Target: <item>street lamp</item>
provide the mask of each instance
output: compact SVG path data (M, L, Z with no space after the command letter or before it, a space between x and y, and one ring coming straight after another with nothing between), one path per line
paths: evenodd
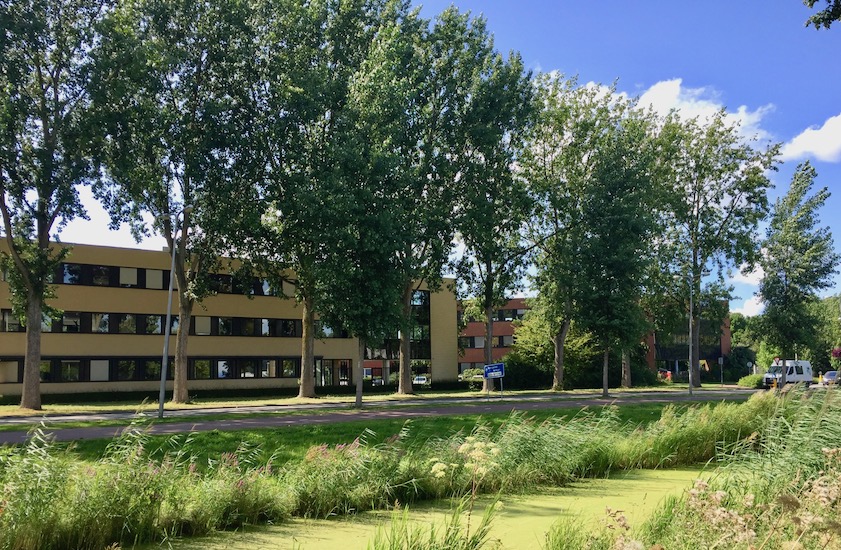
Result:
M173 287L177 241L178 228L179 224L178 220L182 215L185 217L192 212L193 207L186 204L176 216L175 221L175 232L173 236L171 255L171 265L168 292L168 298L166 314L166 319L164 331L164 338L161 368L161 374L159 400L158 418L162 419L164 415L164 406L167 374L169 350L169 342L171 334L171 314Z

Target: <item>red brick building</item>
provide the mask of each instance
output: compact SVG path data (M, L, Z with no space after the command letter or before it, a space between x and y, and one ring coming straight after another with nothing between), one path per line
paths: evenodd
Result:
M493 361L497 361L510 352L513 344L515 328L513 322L522 318L525 313L529 308L524 298L512 298L505 305L494 312L493 329L492 356ZM464 326L459 337L459 373L471 368L482 368L485 364L485 345L486 329L484 321L467 320L463 325L463 309L459 306L458 313L459 326Z

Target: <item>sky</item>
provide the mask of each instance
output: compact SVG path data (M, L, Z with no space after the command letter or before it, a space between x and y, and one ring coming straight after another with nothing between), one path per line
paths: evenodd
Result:
M413 0L425 17L433 17L452 4L460 10L484 16L498 51L519 51L528 69L537 72L557 71L569 76L577 75L580 83L617 84L618 89L663 112L675 107L688 116L705 116L724 107L746 136L783 145L778 171L768 174L774 186L769 196L772 201L786 192L792 175L799 162L810 160L818 173L814 188L827 187L832 194L820 213L820 224L833 230L836 250L841 251L841 31L841 22L829 30L804 27L805 20L814 12L797 0L706 0L702 2L655 0L602 0L594 3L575 0ZM137 245L126 230L108 231L108 218L86 190L82 192L92 221L73 221L61 234L62 241L160 249L164 239L152 238ZM762 306L755 294L760 275L735 273L732 280L737 298L731 302L731 310L751 315L761 312ZM841 292L840 274L822 296Z

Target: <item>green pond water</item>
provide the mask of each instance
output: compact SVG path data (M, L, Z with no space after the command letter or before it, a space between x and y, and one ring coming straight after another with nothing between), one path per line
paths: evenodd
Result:
M576 518L586 530L606 520L606 508L623 511L631 526L638 526L668 496L681 494L690 487L695 479L702 476L700 469L678 469L674 470L638 470L618 473L607 479L586 480L561 488L546 488L533 495L503 495L493 520L490 538L500 541L504 550L540 550L546 532L559 518ZM178 550L208 549L212 550L281 549L312 550L348 550L365 549L378 528L391 520L391 512L369 512L350 517L318 520L294 519L280 525L249 528L243 531L219 533L212 536L168 541L172 548ZM415 504L410 510L410 522L443 524L451 510L451 501ZM483 508L493 500L482 496L477 501L473 521L477 525Z

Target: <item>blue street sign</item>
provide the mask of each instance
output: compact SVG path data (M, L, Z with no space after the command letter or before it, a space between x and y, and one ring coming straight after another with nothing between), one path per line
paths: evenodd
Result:
M499 378L504 378L504 363L497 363L495 364L484 365L484 378L488 379Z

